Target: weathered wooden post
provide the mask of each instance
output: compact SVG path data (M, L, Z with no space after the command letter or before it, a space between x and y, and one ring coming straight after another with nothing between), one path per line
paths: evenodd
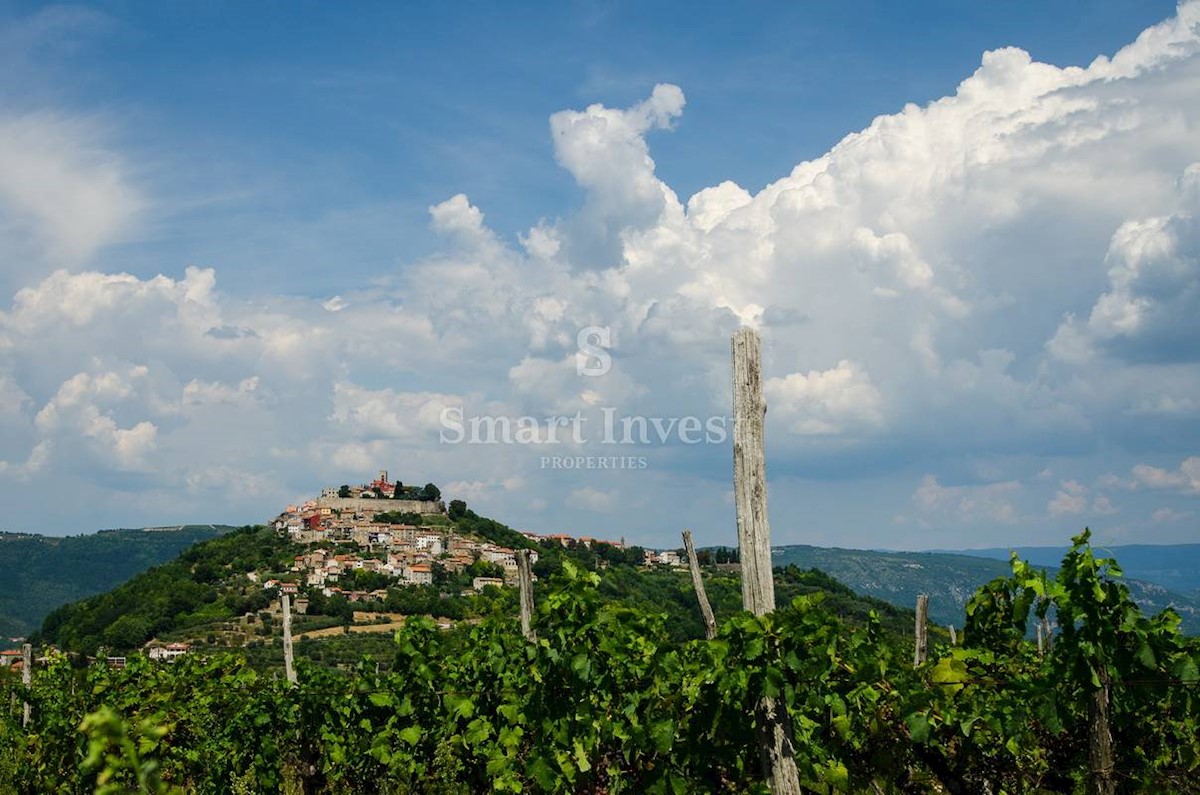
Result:
M928 600L927 594L919 594L916 601L916 612L914 634L915 639L914 668L926 662L928 650L927 624Z
M32 665L33 661L31 644L25 643L22 647L22 682L25 692L25 699L23 703L23 720L22 724L23 728L28 727L31 720L31 704L28 699L32 681Z
M688 560L694 588L705 626L705 637L710 640L716 636L716 624L714 615L707 596L693 542L691 530L683 530L682 536Z
M760 340L756 332L748 328L740 328L733 337L734 488L736 508L744 608L759 616L775 609L766 489L764 430L766 407L762 393Z
M1040 659L1044 656L1044 629L1043 624L1040 620L1036 625L1036 634L1037 650Z
M294 685L297 681L293 658L293 646L291 628L290 594L285 593L281 595L282 617L283 647L285 670L285 676L290 686Z
M1043 617L1040 622L1045 644L1045 651L1048 652L1052 650L1053 646L1053 638L1051 625L1048 617Z
M950 639L951 646L957 646L957 634L954 625L950 624L948 627Z
M520 617L522 634L531 642L536 641L536 633L532 627L533 600L532 585L532 573L528 549L519 549L515 554L518 571L518 579L520 602Z
M1089 757L1092 774L1090 792L1094 795L1115 795L1116 790L1114 772L1113 739L1109 721L1111 701L1111 676L1102 662L1099 674L1101 686L1093 692L1089 710Z
M764 431L766 407L762 391L760 338L751 328L741 328L733 335L732 348L734 433L733 437L734 487L744 608L757 616L775 610L769 524L767 510ZM783 701L763 696L756 706L756 720L760 753L766 779L772 792L778 795L798 795L801 791L794 756L794 747L790 721Z

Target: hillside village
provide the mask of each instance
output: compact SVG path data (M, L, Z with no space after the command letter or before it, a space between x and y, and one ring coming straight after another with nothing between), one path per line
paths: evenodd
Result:
M326 596L341 595L352 601L366 601L384 594L342 588L347 572L363 570L387 576L407 585L432 585L435 565L452 574L460 574L482 561L493 566L497 575L473 577L473 589L514 584L517 573L515 549L456 533L452 520L459 518L466 504L453 500L448 511L436 486L411 487L389 480L388 470L381 470L377 478L368 484L325 488L319 497L297 505L289 505L270 524L297 544L310 545L309 551L295 557L291 580L264 582L264 587L276 586L297 594L301 588L318 589ZM624 550L625 543L559 534L542 535L526 531L520 534L536 544L557 543L563 546L605 544ZM677 551L644 550L645 565L684 566ZM358 551L337 553L331 548L351 545ZM531 563L537 563L538 551L530 550Z
M353 657L369 640L335 642L334 637L391 633L411 615L428 615L446 629L463 620L473 620L511 598L507 588L518 585L517 549L528 550L534 578L558 572L566 559L590 569L687 568L678 550L647 550L618 541L516 530L470 511L462 500L444 501L437 485L406 486L383 470L369 483L324 488L317 497L286 507L264 525L243 527L181 554L175 561L152 570L108 594L61 608L44 623L45 638L123 666L121 653L140 648L151 659L166 661L206 648L241 648L258 658L269 657L281 637L282 595L289 596L297 640L327 639ZM11 653L0 660L6 668L19 663Z

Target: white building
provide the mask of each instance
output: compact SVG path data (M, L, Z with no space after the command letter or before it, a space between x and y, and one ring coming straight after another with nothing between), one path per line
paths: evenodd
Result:
M147 652L148 657L153 660L170 661L189 652L189 645L184 643L171 643L164 646L154 646L149 648Z

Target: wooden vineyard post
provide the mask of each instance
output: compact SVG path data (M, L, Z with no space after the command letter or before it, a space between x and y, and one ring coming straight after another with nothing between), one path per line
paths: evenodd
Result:
M734 431L733 436L734 488L744 607L758 617L775 609L770 537L767 509L764 430L766 407L762 391L760 338L754 330L742 327L734 334L732 342L733 398ZM791 723L782 700L762 696L756 706L756 721L760 755L769 789L777 795L797 795L801 792L795 760Z
M948 627L950 639L951 646L957 646L957 634L954 625L950 624Z
M1040 625L1044 639L1045 647L1045 651L1048 652L1053 648L1053 640L1052 631L1049 618L1044 616L1040 621Z
M1036 635L1037 649L1039 658L1044 657L1044 629L1043 624L1040 620L1036 626Z
M533 600L532 585L532 573L528 549L516 550L516 555L520 601L520 612L521 630L526 639L532 642L536 640L536 633L532 627Z
M705 637L710 640L716 636L716 621L707 596L693 542L691 530L683 530L682 536L688 560L694 588L705 626Z
M916 607L916 614L914 632L915 643L914 660L914 668L922 664L927 660L928 646L927 626L928 616L928 597L925 593L917 596Z
M28 699L29 697L29 692L32 682L32 663L33 661L31 644L25 643L22 647L22 682L25 692L25 699L23 703L23 717L22 728L28 727L31 720L31 704Z
M734 486L744 608L758 616L775 609L773 585L766 488L764 431L766 407L762 393L760 340L756 332L748 328L741 328L733 336Z
M1089 710L1089 758L1091 770L1091 783L1090 792L1094 795L1115 795L1116 789L1114 772L1113 740L1109 720L1111 701L1111 680L1107 667L1102 667L1098 674L1102 685L1093 692Z
M286 681L293 686L297 681L293 657L293 646L291 628L290 596L285 593L281 595L282 615L283 647Z

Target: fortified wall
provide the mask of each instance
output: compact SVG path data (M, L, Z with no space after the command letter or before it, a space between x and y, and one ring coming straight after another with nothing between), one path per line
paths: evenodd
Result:
M440 501L401 500L370 497L328 497L322 496L317 501L318 508L329 508L334 511L367 515L386 512L397 513L409 513L422 515L446 513L444 502Z

